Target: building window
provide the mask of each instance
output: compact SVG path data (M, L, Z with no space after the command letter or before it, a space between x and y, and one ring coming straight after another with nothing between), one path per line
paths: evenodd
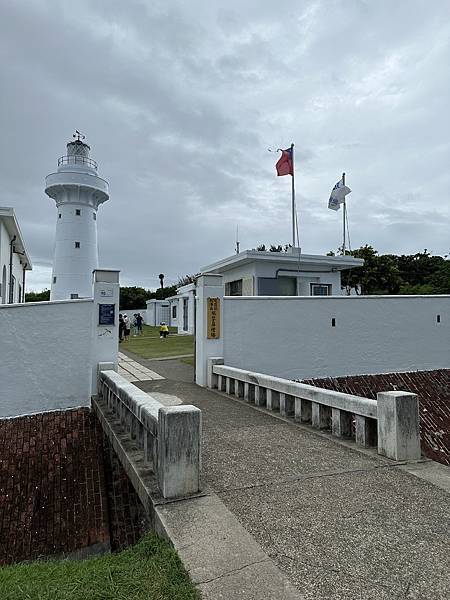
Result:
M175 319L176 319L177 315L177 307L178 306L174 305L172 307L172 318Z
M96 214L94 211L93 216L93 220L96 220L97 216L96 218Z
M75 248L80 248L80 242L75 242Z
M225 284L225 294L228 296L242 296L242 279L234 281Z
M76 216L81 216L81 209L76 209L75 212Z
M57 283L56 282L57 279L55 275L53 278L53 283Z
M72 293L70 296L71 299L78 299L79 297L78 293Z
M311 283L310 286L311 287L311 291L310 295L313 296L327 296L331 295L331 284L315 284Z
M60 219L61 219L62 216L60 212L58 215L59 220Z
M258 295L263 296L297 296L297 279L294 277L286 277L272 278L258 277Z

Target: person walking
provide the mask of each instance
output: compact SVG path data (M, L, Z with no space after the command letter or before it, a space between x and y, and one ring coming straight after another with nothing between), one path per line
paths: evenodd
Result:
M141 313L137 313L136 318L136 322L138 335L142 335L143 331L142 324L143 326L143 317L139 314Z
M166 339L166 338L169 333L169 331L168 327L165 322L161 322L160 329L160 339Z
M129 340L130 332L130 321L127 314L125 314L123 315L124 327L124 337L125 341L128 341Z
M133 335L135 338L138 334L137 318L137 314L135 313L133 316L132 322L133 330Z
M122 314L119 314L119 342L120 344L123 340L125 325L124 327L124 322Z

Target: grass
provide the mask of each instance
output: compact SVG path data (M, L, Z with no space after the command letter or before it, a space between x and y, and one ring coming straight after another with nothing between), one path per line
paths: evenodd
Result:
M180 362L184 363L191 366L194 366L195 360L195 358L193 357L185 357L187 358L180 359Z
M79 561L64 561L48 560L16 565L0 568L0 599L5 600L176 600L200 600L199 594L189 579L176 552L170 545L153 534L147 534L139 543L120 553Z
M170 335L165 339L159 340L159 327L143 326L143 336L130 337L129 341L120 343L120 349L128 350L144 358L160 358L180 355L193 354L194 350L194 337L191 335L171 335L176 332L176 328L170 328Z

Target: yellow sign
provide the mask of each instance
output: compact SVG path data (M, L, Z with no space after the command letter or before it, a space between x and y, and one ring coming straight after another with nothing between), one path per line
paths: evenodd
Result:
M220 339L220 298L207 298L207 339Z

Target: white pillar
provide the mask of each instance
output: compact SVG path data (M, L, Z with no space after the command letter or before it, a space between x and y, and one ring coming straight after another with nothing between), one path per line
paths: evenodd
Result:
M377 394L378 447L378 453L395 460L416 460L421 458L418 396L412 393L397 391L381 392Z
M103 270L99 269L93 271L93 292L92 339L91 361L92 367L92 388L91 395L97 393L97 372L99 363L112 363L117 371L118 359L119 299L119 271L115 270Z
M223 357L223 331L224 327L223 312L223 280L222 275L210 274L199 276L197 283L196 316L196 383L203 387L207 387L207 376L208 358L213 357ZM207 310L208 298L218 298L220 305L220 333L218 339L208 339L207 322Z

